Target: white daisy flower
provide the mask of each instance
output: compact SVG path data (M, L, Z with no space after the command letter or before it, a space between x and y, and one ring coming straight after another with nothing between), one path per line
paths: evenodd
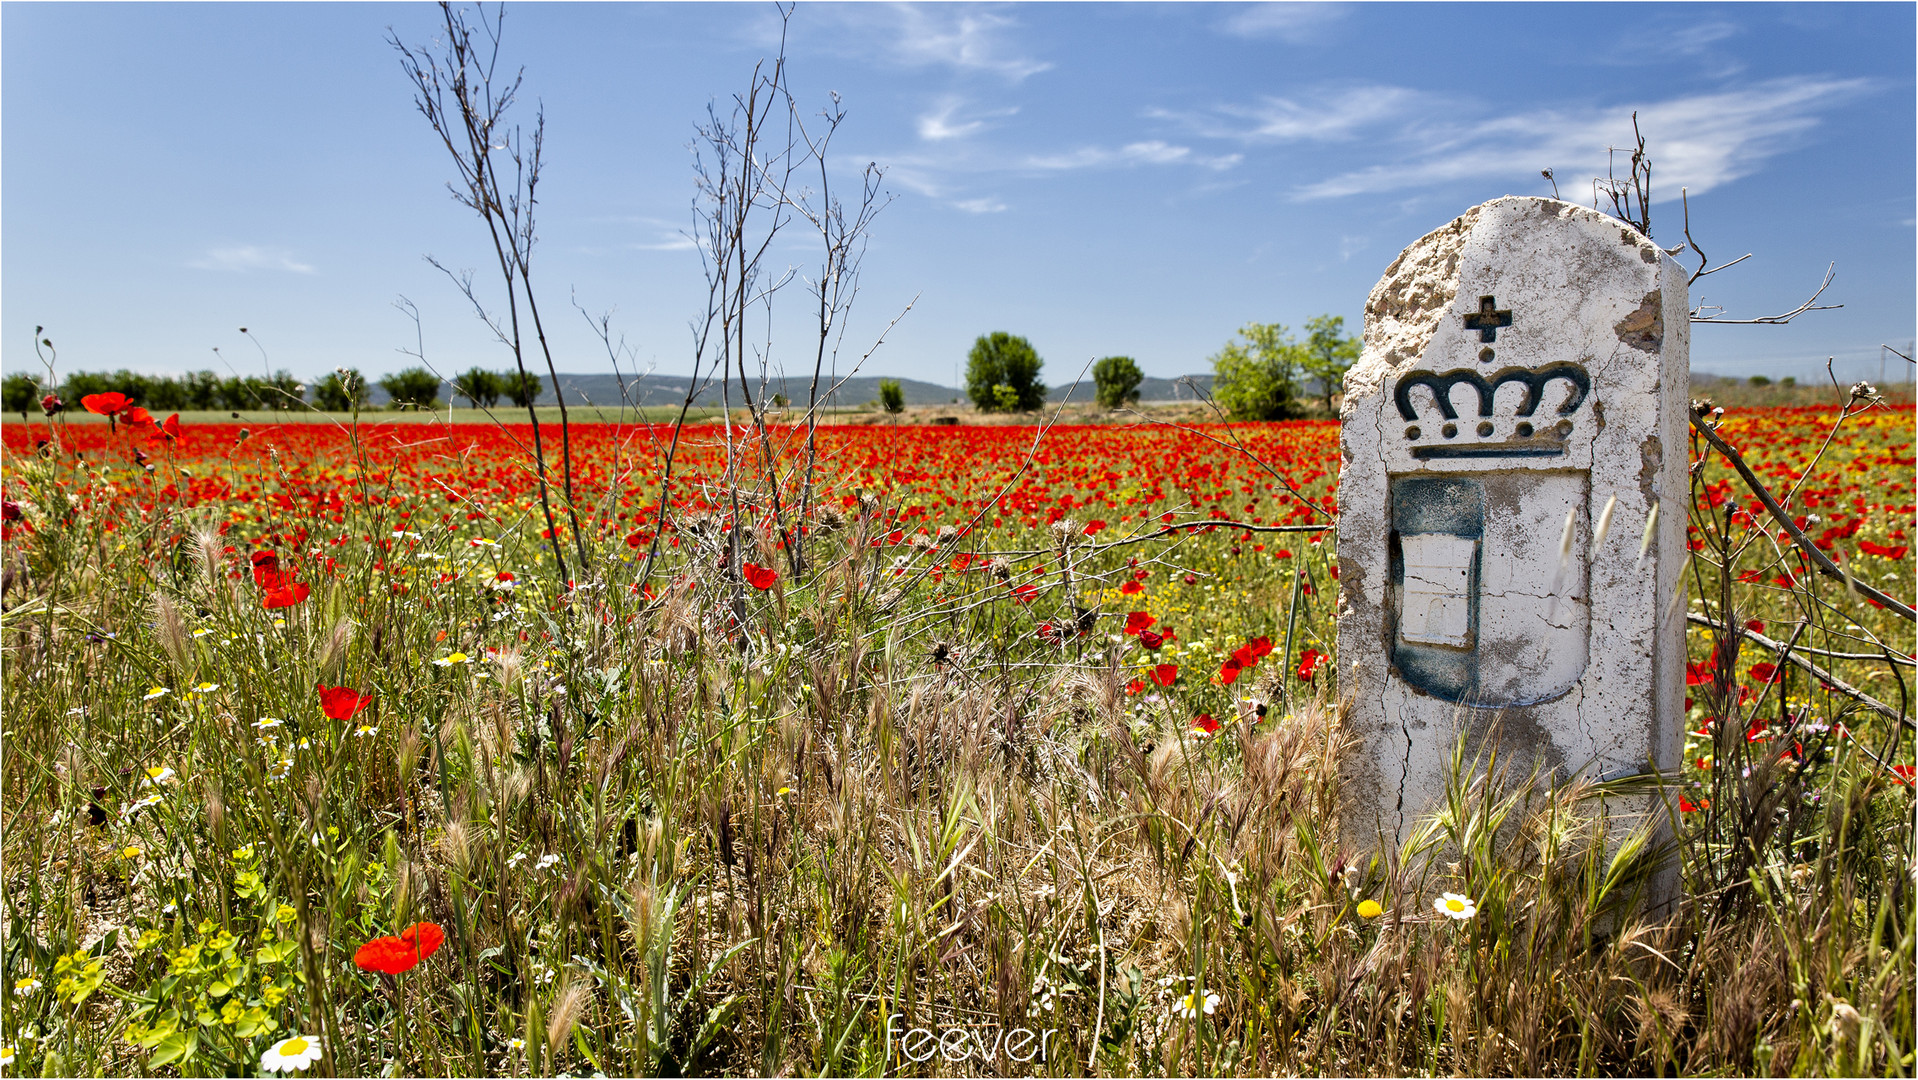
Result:
M1477 910L1475 903L1472 899L1462 894L1446 892L1433 902L1436 912L1458 921L1464 921L1473 917Z
M463 652L455 652L431 662L435 666L445 668L469 663L471 658Z
M549 854L540 857L535 866L535 871L542 871L561 863L561 857L556 854Z
M1220 1000L1218 994L1209 991L1204 994L1202 1000L1199 993L1195 991L1183 996L1174 1006L1174 1013L1182 1018L1195 1018L1202 1013L1209 1015L1215 1012Z
M30 976L16 981L13 993L17 997L26 997L31 996L39 990L42 984L38 978Z
M145 771L145 778L142 786L155 786L167 783L176 777L175 771L170 767L148 767Z
M189 688L189 693L198 694L203 694L210 693L219 689L220 684L204 681Z
M310 1039L303 1035L295 1035L277 1043L266 1051L261 1060L261 1067L267 1071L282 1072L304 1071L320 1058L322 1051L317 1038Z
M142 699L145 701L152 701L157 700L171 693L170 687L156 686L149 689Z

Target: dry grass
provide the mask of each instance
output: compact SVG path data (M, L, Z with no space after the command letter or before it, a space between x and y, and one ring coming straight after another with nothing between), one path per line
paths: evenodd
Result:
M713 569L725 534L709 529L651 605L614 579L561 597L528 575L511 603L476 589L427 607L375 587L374 548L341 549L340 569L277 626L212 533L177 544L112 501L68 502L87 481L71 462L9 461L9 479L34 502L39 529L11 546L5 627L5 980L41 984L5 998L5 1033L25 1070L55 1074L253 1071L265 1046L296 1030L323 1042L322 1071L351 1074L731 1073L1386 1074L1911 1073L1913 1039L1912 799L1860 753L1834 745L1818 769L1725 781L1761 804L1783 782L1815 810L1726 873L1720 849L1753 839L1731 814L1681 822L1676 842L1643 781L1553 784L1491 755L1458 758L1451 795L1402 851L1336 851L1341 710L1327 699L1235 718L1207 739L1170 700L1127 693L1123 637L1049 651L1009 632L995 605L944 605L883 587L892 557L869 544L876 512L822 526L810 578L758 595ZM1053 1030L1043 1062L904 1060L888 1020L912 1027ZM356 969L357 945L422 919L445 927L445 949L397 979ZM322 717L312 687L339 682L372 691L377 704L349 723ZM1670 914L1644 911L1647 885L1682 864L1688 899ZM1458 923L1432 910L1441 890L1470 895L1478 914ZM531 566L537 540L506 537ZM435 666L458 646L477 662Z

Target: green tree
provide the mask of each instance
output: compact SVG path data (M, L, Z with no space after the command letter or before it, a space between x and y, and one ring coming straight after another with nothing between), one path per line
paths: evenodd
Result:
M1360 339L1344 335L1343 318L1326 314L1310 319L1305 327L1309 336L1305 344L1304 369L1307 376L1319 380L1325 411L1331 414L1333 394L1342 387L1343 376L1360 354Z
M389 407L394 409L413 408L430 410L438 408L438 393L441 383L439 377L422 367L410 367L382 377L380 385L390 397Z
M1234 420L1278 420L1300 416L1296 390L1303 365L1304 349L1292 339L1284 325L1251 323L1240 329L1239 338L1231 341L1211 359L1214 370L1213 395Z
M983 411L1030 411L1038 408L1044 403L1047 387L1037 379L1044 362L1025 338L998 331L978 338L970 351L967 373L967 392L973 403ZM1006 387L1010 394L1001 394L999 387ZM1004 403L1008 400L1015 402L1009 409Z
M183 377L180 381L186 398L190 404L190 409L204 411L218 408L221 380L212 372L203 370Z
M343 412L352 411L362 408L367 404L369 392L365 379L358 370L348 368L330 373L314 387L314 401L317 407L325 411Z
M466 398L473 408L492 408L497 404L503 388L503 381L497 373L475 366L455 381L454 392L459 396Z
M885 412L895 414L903 412L905 405L904 393L900 383L892 379L881 379L878 385L879 401Z
M112 378L109 374L101 372L85 372L77 371L69 374L66 378L63 397L76 408L83 397L115 390Z
M1095 382L1097 402L1104 408L1116 409L1128 403L1137 401L1139 396L1138 388L1143 379L1143 374L1133 359L1126 356L1110 356L1101 359L1094 364L1092 371Z
M501 377L502 391L514 405L522 408L529 407L536 402L543 390L543 383L539 376L530 372L509 371Z
M27 421L29 411L37 406L42 395L38 382L33 376L23 373L5 375L4 380L0 380L0 396L3 400L3 411L10 413L16 412L21 415L23 422Z

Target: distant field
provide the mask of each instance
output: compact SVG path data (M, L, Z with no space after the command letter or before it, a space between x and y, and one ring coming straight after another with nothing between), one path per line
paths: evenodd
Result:
M361 424L487 424L496 419L505 423L526 423L526 410L509 407L492 410L459 408L432 412L368 409L357 416ZM264 411L191 410L178 413L182 424L351 424L354 414L313 410ZM661 407L617 409L574 405L569 411L573 420L583 422L668 422L677 415L678 409ZM104 423L105 419L75 409L67 414L68 421L75 424ZM557 406L544 406L537 409L542 422L558 422L561 414ZM693 408L687 413L689 420L703 420L718 415L720 409ZM18 413L7 415L4 422L17 425L22 421ZM31 416L31 423L43 423L41 416ZM166 415L155 411L156 419Z

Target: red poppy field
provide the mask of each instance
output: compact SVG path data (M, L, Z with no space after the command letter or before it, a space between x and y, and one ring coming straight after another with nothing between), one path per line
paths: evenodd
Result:
M1823 573L1718 453L1694 442L1688 768L1671 778L1675 830L1631 833L1592 813L1603 790L1514 773L1460 790L1413 851L1337 850L1337 425L773 428L693 426L180 425L100 397L108 422L5 425L5 1037L19 1072L195 1075L282 1067L339 1074L1088 1073L1837 1071L1909 1074L1912 1068L1912 631L1913 436L1910 406L1758 411L1717 427L1839 576ZM911 1055L901 1034L968 1026L1056 1033L1043 1060ZM1692 899L1663 921L1635 914L1621 851L1665 837Z

